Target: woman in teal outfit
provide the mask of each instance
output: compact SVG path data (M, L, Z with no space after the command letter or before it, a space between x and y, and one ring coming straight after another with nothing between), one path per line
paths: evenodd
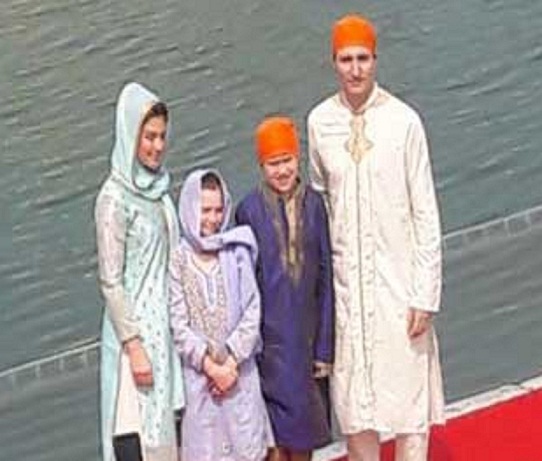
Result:
M140 441L143 461L174 461L178 459L174 423L174 411L182 407L184 402L180 364L174 349L169 329L167 272L170 257L179 239L175 210L169 195L169 176L162 164L165 152L168 123L168 108L153 94L139 84L129 83L123 89L118 100L116 112L116 137L111 160L111 172L98 195L95 208L100 286L105 302L101 343L101 405L103 461L114 461L113 438L120 440L118 436L130 434Z

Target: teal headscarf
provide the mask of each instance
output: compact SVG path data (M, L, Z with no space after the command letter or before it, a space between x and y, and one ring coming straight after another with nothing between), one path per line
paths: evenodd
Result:
M153 105L159 101L158 97L138 83L128 83L122 90L119 96L116 111L116 137L111 159L112 175L126 187L135 193L152 200L158 200L169 191L170 179L168 172L162 167L156 172L152 172L144 168L136 158L141 123L145 115ZM169 132L169 122L167 131Z

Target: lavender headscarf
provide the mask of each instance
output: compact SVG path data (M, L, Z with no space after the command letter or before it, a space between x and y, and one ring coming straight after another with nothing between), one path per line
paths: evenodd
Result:
M181 240L181 246L186 245L196 252L217 251L221 267L227 282L225 286L229 309L228 327L229 331L233 330L241 317L244 307L242 303L242 293L243 289L239 275L242 268L253 271L256 261L258 249L255 237L249 226L237 226L227 231L227 229L232 207L232 201L225 182L219 172L214 169L200 169L192 172L186 179L181 190L178 207L179 218L183 233ZM208 173L213 173L219 179L222 191L224 206L224 218L219 233L204 237L200 235L201 225L201 210L202 178ZM243 258L243 253L249 255Z
M250 252L253 264L257 256L257 246L255 238L249 226L238 226L227 230L232 209L232 201L226 184L219 172L214 169L198 169L189 174L184 183L179 198L178 213L183 232L183 240L187 242L192 249L199 252L218 251L225 249L229 246L244 245ZM201 195L202 187L201 180L207 173L213 173L219 180L222 191L224 206L224 215L221 227L217 234L205 237L201 236Z

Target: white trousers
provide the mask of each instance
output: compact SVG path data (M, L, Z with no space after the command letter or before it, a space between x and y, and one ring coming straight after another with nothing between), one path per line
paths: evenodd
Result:
M142 437L142 429L140 412L138 391L133 378L130 367L129 360L126 354L121 353L119 380L119 389L117 399L116 415L114 429L114 435L136 432ZM179 461L179 456L177 447L173 445L167 446L151 447L145 446L142 439L142 448L144 461Z
M373 431L364 431L359 433L347 435L348 460L352 461L380 461L380 445L378 432ZM427 461L428 449L428 434L399 434L396 438L395 457L395 461Z

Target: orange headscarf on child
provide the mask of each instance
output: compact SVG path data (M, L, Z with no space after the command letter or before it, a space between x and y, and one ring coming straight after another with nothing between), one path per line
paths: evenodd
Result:
M299 142L296 127L292 119L284 116L273 116L265 119L260 123L256 129L255 136L255 148L259 163L262 164L274 158L287 155L299 156Z
M371 22L359 15L355 14L351 14L341 18L334 23L332 31L332 52L334 56L340 49L350 46L362 46L368 49L374 54L376 51L376 44L377 40L376 31Z

